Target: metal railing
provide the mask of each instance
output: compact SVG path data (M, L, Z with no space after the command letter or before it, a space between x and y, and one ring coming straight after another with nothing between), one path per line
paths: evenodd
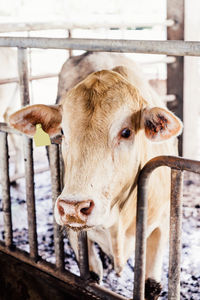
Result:
M147 203L148 195L147 185L151 174L157 167L166 166L171 168L171 194L170 217L170 240L169 263L169 279L168 298L169 300L180 299L180 263L181 241L181 234L182 204L181 200L182 192L182 188L183 170L200 174L200 162L172 156L159 156L161 157L156 157L149 161L143 168L139 176L138 183L138 191L136 229L135 265L134 276L138 279L134 281L134 300L144 300L145 269L146 247L147 217L148 207Z
M28 213L28 217L30 254L21 250L13 248L10 188L8 166L8 156L7 133L18 133L3 123L0 126L0 157L2 185L2 196L4 220L5 232L5 243L0 241L0 250L36 267L52 275L86 293L91 294L102 299L126 299L126 298L108 290L91 281L89 275L87 251L87 233L83 232L79 234L79 255L80 277L77 276L65 270L63 246L63 239L58 225L54 222L54 237L56 260L55 266L38 257L37 233L35 215L34 179L32 141L28 138L24 136L24 154L26 178L26 196ZM156 168L160 166L169 166L172 170L171 214L171 223L170 228L172 233L170 239L170 250L169 285L169 299L179 299L179 285L180 263L179 259L180 249L180 241L178 241L180 236L181 212L180 194L182 174L183 170L200 173L200 162L166 156L168 157L159 157L152 160L145 166L140 175L138 186L137 230L136 234L134 300L144 300L144 277L146 245L147 190L146 186L151 172ZM20 93L22 106L29 104L28 72L27 61L27 52L26 48L31 47L35 48L76 49L98 51L135 52L181 55L200 55L200 42L164 41L134 41L112 40L73 39L33 38L0 37L0 46L5 47L18 47L18 60ZM61 174L62 173L60 161L59 141L54 139L53 143L50 147L50 165L52 181L52 198L54 203L61 190L62 185ZM176 258L176 280L172 281L172 270ZM174 223L178 229L175 234Z
M29 48L52 49L70 49L75 50L96 51L100 51L128 53L135 53L158 54L162 54L178 56L200 56L200 42L175 40L171 41L161 40L163 41L155 40L135 40L101 39L97 39L61 38L49 38L31 37L27 38L23 37L0 37L0 47L8 47Z

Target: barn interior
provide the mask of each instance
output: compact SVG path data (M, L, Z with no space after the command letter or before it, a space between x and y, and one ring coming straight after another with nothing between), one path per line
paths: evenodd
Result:
M200 76L200 54L199 9L199 1L147 0L106 1L50 0L7 1L0 4L0 58L3 50L0 72L0 104L3 108L0 112L0 248L1 273L0 300L34 299L132 299L134 286L134 250L120 277L114 271L109 257L96 245L104 266L103 282L101 285L84 283L84 276L88 276L83 262L82 270L78 264L65 232L56 224L53 215L53 207L62 185L63 170L59 144L53 144L50 153L50 166L45 147L31 147L29 138L25 143L29 152L22 153L17 157L18 165L16 167L16 152L12 142L11 131L7 123L9 115L25 104L55 104L58 86L58 75L64 63L68 58L86 52L78 47L62 49L54 49L50 47L28 47L4 46L6 37L13 37L13 44L17 43L15 38L38 38L77 39L130 40L147 41L152 46L151 41L189 41L198 43L186 49L186 45L182 45L185 54L176 54L175 46L171 44L172 52L168 55L157 46L157 51L131 51L123 54L139 63L150 83L166 104L184 123L183 133L179 139L179 155L189 160L197 161L196 171L184 171L182 195L181 256L180 289L179 298L169 298L168 278L169 250L166 250L163 267L162 282L163 289L159 299L192 299L196 300L200 298L200 260L199 256L200 196L200 104L198 100L200 96L199 80ZM85 233L80 233L82 244L80 252L87 259ZM23 85L28 82L29 102L22 101ZM27 77L23 83L22 68L20 72L20 56ZM17 136L18 145L22 144L23 136ZM27 191L27 177L29 181L29 191ZM107 295L104 289L108 290Z

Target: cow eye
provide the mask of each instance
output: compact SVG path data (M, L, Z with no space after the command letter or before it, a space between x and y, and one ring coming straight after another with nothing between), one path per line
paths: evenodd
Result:
M124 128L121 132L121 137L126 138L126 139L130 137L131 135L131 130L128 128Z
M61 127L61 135L64 135L64 133Z

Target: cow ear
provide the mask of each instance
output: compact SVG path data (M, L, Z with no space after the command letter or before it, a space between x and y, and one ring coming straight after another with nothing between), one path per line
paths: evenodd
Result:
M164 109L159 107L155 107L153 108L145 108L142 113L142 127L144 127L146 137L150 140L154 142L161 142L167 140L172 137L175 136L179 135L182 131L182 123L179 118L178 118L171 112L166 109Z
M9 118L9 122L10 126L21 132L26 134L30 136L34 136L36 129L36 124L41 124L44 131L50 135L50 136L54 136L58 134L60 131L60 127L62 118L61 111L61 107L58 105L46 106L48 105L36 104L38 105L33 105L25 107L18 111L12 114Z

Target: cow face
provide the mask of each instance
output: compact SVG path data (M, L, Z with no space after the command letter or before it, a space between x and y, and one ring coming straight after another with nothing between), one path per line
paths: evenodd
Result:
M29 135L33 135L35 131L35 125L40 122L44 130L51 135L59 134L61 127L63 131L62 148L65 170L64 188L55 205L55 217L58 224L69 226L75 229L89 228L100 225L106 227L111 226L117 217L118 207L123 205L131 194L133 185L137 180L137 176L143 158L148 150L147 140L161 142L179 134L181 130L181 122L170 112L162 108L149 108L146 101L142 98L138 90L119 74L112 71L100 71L90 75L82 82L69 91L59 106L32 105L19 111L9 117L11 126Z

